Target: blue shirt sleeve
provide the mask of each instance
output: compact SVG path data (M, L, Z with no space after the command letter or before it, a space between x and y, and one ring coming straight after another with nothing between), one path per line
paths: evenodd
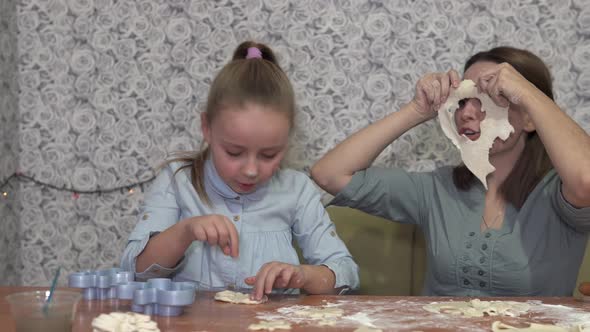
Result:
M551 199L553 206L561 220L577 231L582 233L586 232L590 232L590 207L582 208L577 208L568 202L563 195L562 188L562 182L557 174L556 174L548 179L552 182L546 187L553 192L551 194Z
M314 265L325 265L334 272L336 280L335 284L335 288L346 287L357 289L359 285L358 267L344 243L338 236L334 225L322 204L320 194L311 181L306 175L300 174L303 184L299 193L293 228L293 234L300 248L307 263Z
M169 167L165 167L157 176L144 198L144 202L140 210L138 217L139 220L134 229L131 233L126 247L122 256L121 267L125 270L136 272L136 279L146 279L170 276L180 269L184 263L184 257L174 268L167 268L154 263L144 271L138 272L136 269L136 261L137 257L144 249L151 237L163 231L178 222L180 215L180 210L176 200L176 194L173 170Z

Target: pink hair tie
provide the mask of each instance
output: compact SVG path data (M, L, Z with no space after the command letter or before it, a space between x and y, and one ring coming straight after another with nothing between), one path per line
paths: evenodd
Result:
M256 47L249 47L247 50L246 60L247 59L258 58L262 58L262 54L260 50Z

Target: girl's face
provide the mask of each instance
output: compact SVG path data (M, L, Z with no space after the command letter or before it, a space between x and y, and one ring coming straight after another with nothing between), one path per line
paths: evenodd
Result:
M512 150L516 146L524 146L525 137L527 132L534 130L526 112L516 105L510 104L508 115L508 120L514 128L514 132L508 137L506 141L496 138L490 150L490 155L492 155ZM480 129L480 124L485 118L485 114L481 109L481 102L476 98L471 98L460 101L459 108L455 113L455 123L460 135L464 135L473 140L477 140L481 134ZM464 79L469 79L476 82L481 74L497 66L496 63L488 61L481 61L473 64L464 72Z
M248 193L254 191L257 186L268 181L279 167L287 149L291 124L286 113L279 111L267 106L263 106L253 103L246 103L243 107L235 106L226 108L219 111L211 124L207 121L205 113L202 114L201 120L203 135L210 148L212 160L218 173L225 183L238 193Z

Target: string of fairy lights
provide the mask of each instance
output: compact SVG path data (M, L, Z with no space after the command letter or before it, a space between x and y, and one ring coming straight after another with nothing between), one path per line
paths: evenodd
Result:
M118 191L122 193L132 194L137 192L137 187L142 193L144 190L144 185L154 180L155 176L150 177L149 179L131 184L124 185L106 188L102 188L98 185L96 189L89 190L75 189L77 188L66 186L59 186L39 180L29 175L19 172L15 172L9 176L4 180L0 182L0 194L2 198L7 199L12 196L11 191L9 190L11 181L20 181L32 183L37 185L59 191L72 193L72 199L77 199L80 194L98 194L98 195L116 192Z

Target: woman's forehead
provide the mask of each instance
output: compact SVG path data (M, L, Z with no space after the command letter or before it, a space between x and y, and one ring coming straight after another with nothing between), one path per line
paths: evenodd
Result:
M486 72L491 69L498 64L495 63L490 61L479 61L477 62L476 62L472 65L465 71L463 79L469 79L474 81L478 81L477 80L482 73Z

